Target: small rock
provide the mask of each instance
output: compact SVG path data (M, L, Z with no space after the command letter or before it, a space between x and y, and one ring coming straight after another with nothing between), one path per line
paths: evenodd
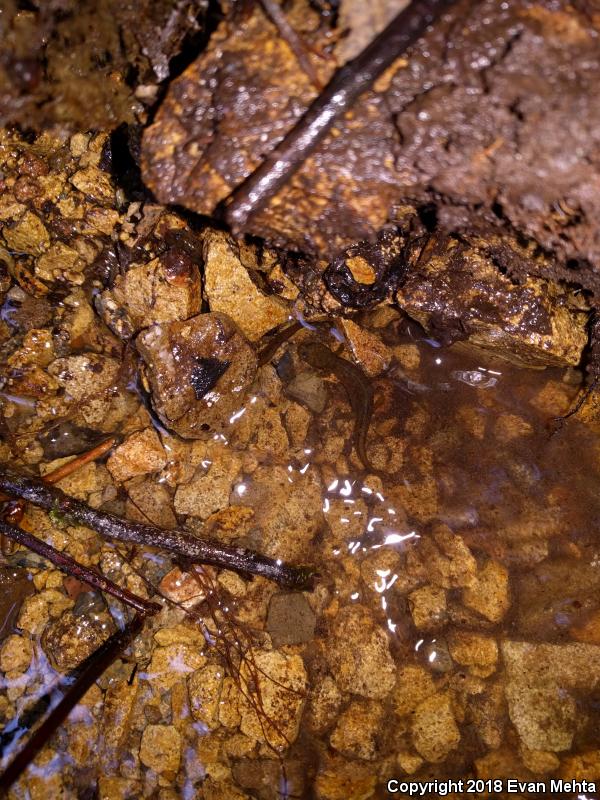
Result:
M165 485L152 479L148 479L141 482L133 481L129 482L126 487L128 501L126 505L127 513L127 518L141 522L150 522L160 527L171 529L177 527L177 520L174 513L172 497Z
M451 341L456 334L462 337L466 334L473 344L490 349L496 354L523 366L577 365L587 340L585 329L587 315L568 305L565 289L554 283L534 278L516 284L498 269L491 251L493 243L473 236L469 242L451 236L439 238L429 260L404 282L396 297L399 307L427 328ZM504 237L502 244L505 255L513 249L515 259L520 258L518 245Z
M381 339L350 320L345 318L340 321L342 329L346 337L355 360L369 377L375 377L385 371L391 362L392 353Z
M244 698L240 699L241 729L243 733L259 742L264 742L277 749L284 749L294 742L298 734L307 684L307 675L302 659L296 655L286 656L276 651L255 651L253 661L249 663L243 662L240 673L243 680L257 682L261 700L261 710L260 717L254 705Z
M240 692L236 681L230 677L225 677L223 681L218 712L218 719L220 724L227 728L237 728L242 720L239 711L239 704Z
M134 704L138 691L138 680L134 679L131 684L126 680L114 680L108 686L104 695L102 710L103 756L108 763L116 757L119 750L124 744L132 725Z
M383 699L393 688L395 681L395 664L390 654L388 638L384 630L376 624L368 609L362 605L345 606L337 616L327 655L331 671L339 687L344 691L372 699Z
M114 624L84 617L75 617L71 611L66 611L59 619L49 625L45 630L42 639L42 646L46 654L58 670L63 671L76 667L96 650L114 631Z
M305 596L300 592L276 593L271 597L267 617L266 627L275 648L285 645L302 644L313 639L316 621L316 617Z
M372 765L346 761L341 755L327 758L317 774L315 781L316 800L366 800L373 797L378 780Z
M446 602L446 593L444 589L440 587L431 585L426 585L411 592L409 596L409 606L413 621L417 629L427 631L436 629L445 623L447 615Z
M49 618L48 602L40 595L34 595L25 599L21 608L17 622L17 627L31 634L41 634L44 629Z
M143 430L133 433L120 445L116 448L107 461L107 468L116 482L120 483L137 476L160 471L167 463L166 453L156 431L152 428L147 428Z
M426 560L428 567L435 575L435 582L446 589L472 585L477 569L476 560L460 535L456 534L446 525L441 524L436 526L433 531L433 537L439 551L431 560Z
M326 518L331 534L332 545L345 547L349 542L359 540L365 532L368 524L369 516L368 509L364 501L360 498L356 500L334 497L328 501L326 514Z
M422 701L434 694L436 690L433 680L428 672L422 667L415 665L407 665L399 671L393 694L394 710L399 717L412 713Z
M161 628L154 634L154 639L159 646L164 647L175 644L194 645L204 646L205 642L205 637L197 626L190 626L183 624L178 624L173 626Z
M543 774L553 772L560 766L560 761L556 754L551 752L537 751L531 751L524 747L519 751L524 764L528 769L537 774Z
M146 679L162 690L170 688L183 677L203 666L207 658L202 654L200 645L175 643L162 647L157 647L154 651L151 661L146 670L145 675Z
M415 773L424 763L422 758L416 754L404 751L400 751L397 756L397 764L404 773L411 775Z
M224 312L235 322L250 341L257 341L269 331L285 322L289 319L289 306L278 297L263 293L255 284L240 259L239 247L233 238L221 231L211 230L204 234L203 248L205 292L212 312Z
M33 654L33 648L30 640L26 637L14 634L7 637L0 650L0 669L5 673L10 671L23 672L27 670L31 662Z
M117 360L95 353L88 353L80 355L72 355L67 357L55 359L48 367L48 372L64 389L68 399L79 403L90 399L117 384L119 371L121 366Z
M200 467L198 475L193 477L191 481L178 487L174 499L174 506L177 513L205 519L228 506L233 483L238 475L241 467L241 460L232 453L225 453L221 459L209 467L207 471Z
M198 581L192 574L182 572L177 566L164 576L161 581L159 587L160 591L169 599L180 604L187 609L201 602L205 597L205 593Z
M199 268L190 257L179 250L175 256L173 250L169 250L145 264L133 264L126 273L117 275L112 286L97 297L95 302L99 313L109 327L120 337L128 338L150 325L185 320L199 313L201 308L201 283Z
M377 755L377 747L376 742L383 716L383 709L381 705L374 701L357 700L352 702L339 718L336 726L330 737L330 745L342 754L350 758L357 758L365 760L373 760Z
M563 758L560 775L563 780L570 781L574 780L581 781L585 780L598 782L600 779L600 750L592 750Z
M139 754L142 763L159 774L166 773L176 774L179 768L181 756L181 736L175 727L171 725L148 725L143 731Z
M247 391L255 377L258 360L253 349L231 319L222 313L201 314L186 321L155 325L139 334L136 340L137 347L146 365L145 370L151 388L153 408L165 425L184 438L204 438L206 431L226 429L233 415L243 408Z
M464 589L462 595L465 606L479 613L492 622L500 622L504 617L510 606L509 585L509 577L506 568L497 561L489 560L481 569L476 576L472 585Z
M450 653L454 661L469 668L469 673L482 678L488 677L496 670L498 655L498 646L496 640L491 637L465 631L454 631L450 637L449 644Z
M500 414L497 419L494 425L494 435L502 442L509 441L533 434L533 426L523 418L514 414Z
M309 411L301 405L290 401L284 413L284 423L290 440L293 447L299 447L305 443L312 417Z
M281 464L258 466L248 484L248 490L243 496L243 502L255 508L254 522L260 533L260 550L270 557L292 560L310 560L312 543L323 524L322 501L322 486L316 470L310 468L304 475L297 471L292 474Z
M98 794L99 800L134 800L141 796L141 786L139 782L126 778L102 775L98 778Z
M342 699L342 695L335 682L328 674L323 680L313 687L305 717L308 727L316 733L323 733L333 722L336 719Z
M323 412L327 404L328 398L328 393L324 380L313 372L306 371L302 371L295 376L285 387L286 394L291 398L297 401L315 413L319 414Z
M600 647L587 644L572 644L560 645L505 641L500 645L507 675L506 695L510 718L518 733L524 746L533 751L546 751L555 752L567 750L571 747L576 728L585 725L588 714L585 698L593 694L600 681Z
M221 696L224 678L223 669L217 665L209 664L195 671L188 679L188 689L191 713L195 720L203 724L207 730L213 730L218 727L220 723L219 716Z
M449 696L444 693L438 693L426 699L415 709L412 726L412 731L414 746L424 759L432 763L437 763L444 760L450 752L456 748L460 741L460 734L451 707Z

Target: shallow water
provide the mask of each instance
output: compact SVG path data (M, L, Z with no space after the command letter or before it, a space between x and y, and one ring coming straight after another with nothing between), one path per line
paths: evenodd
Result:
M232 416L230 429L201 443L184 442L159 428L167 462L161 470L116 487L103 466L93 468L78 488L84 494L102 489L105 509L150 517L178 508L177 522L197 531L206 528L223 542L251 546L277 558L316 565L320 576L314 593L288 593L263 580L206 570L198 583L186 573L171 574L172 561L152 551L125 554L79 527L65 529L63 546L77 558L86 552L111 578L142 594L147 589L138 573L180 603L197 601L197 621L166 601L164 612L149 622L129 654L109 669L13 790L14 797L39 797L62 791L65 797L93 797L99 778L99 797L306 797L333 798L387 797L387 779L585 778L600 781L600 736L597 725L600 655L599 436L593 420L575 416L558 425L552 420L567 412L579 390L578 375L569 369L526 370L461 345L446 349L398 316L383 326L377 313L361 319L389 348L392 364L372 381L375 408L366 443L375 472L365 470L353 447L354 416L344 385L301 361L297 345L324 332L303 331L285 343L260 371L247 404ZM20 550L7 561L34 576L47 607L46 621L29 627L34 651L27 669L4 670L0 677L0 709L6 729L56 677L47 633L66 610L77 611L78 625L121 626L124 611L113 601L74 608L59 575ZM321 413L309 413L287 393L298 374L314 372L309 404L325 403ZM148 484L164 492L151 504Z

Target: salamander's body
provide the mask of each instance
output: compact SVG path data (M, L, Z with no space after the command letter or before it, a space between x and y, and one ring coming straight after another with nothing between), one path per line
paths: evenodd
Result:
M355 417L354 434L354 443L356 451L365 468L371 471L375 471L368 458L366 450L367 437L373 410L373 392L371 384L360 368L348 361L336 355L324 345L318 342L309 342L301 345L299 349L300 355L312 366L320 370L335 374L346 391Z

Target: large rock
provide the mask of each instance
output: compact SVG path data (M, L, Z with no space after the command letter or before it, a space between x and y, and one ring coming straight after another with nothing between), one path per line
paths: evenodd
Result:
M225 429L230 422L231 417L243 407L247 391L256 373L257 359L253 349L231 319L224 314L211 313L199 315L188 320L153 326L142 332L136 339L137 347L145 362L145 372L152 394L153 407L164 424L184 438L203 438L208 431Z

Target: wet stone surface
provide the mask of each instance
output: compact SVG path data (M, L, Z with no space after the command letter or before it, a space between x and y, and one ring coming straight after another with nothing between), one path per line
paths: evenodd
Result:
M294 593L263 578L176 561L152 546L124 547L67 518L28 506L21 524L57 548L162 608L127 650L103 673L12 790L11 800L49 796L119 798L277 799L286 779L287 795L325 800L385 798L387 778L600 777L597 713L600 613L597 536L600 429L595 398L550 435L549 420L568 411L580 391L582 373L576 369L585 318L569 293L546 281L513 281L507 266L527 257L505 242L462 239L456 248L444 237L420 260L414 281L390 289L381 302L328 318L323 310L342 310L322 279L327 263L315 264L294 307L293 284L272 251L261 252L209 229L199 232L154 204L114 208L106 181L91 181L96 157L93 137L50 148L58 174L65 162L61 216L83 226L69 241L86 265L70 260L55 213L18 200L10 183L1 245L27 269L7 273L0 359L0 463L31 475L46 475L109 434L118 437L111 451L58 482L66 493L131 521L150 522L316 568L315 590ZM120 603L66 577L40 557L21 548L0 557L0 732L9 734L42 692L85 658L131 615ZM454 277L460 284L455 307L445 303L441 321L424 309L435 288ZM346 261L354 283L372 287L377 276L354 250ZM21 141L4 163L8 175L21 169L31 146ZM310 316L260 358L291 314ZM105 235L82 234L101 209L110 213ZM442 335L453 317L465 324L455 344ZM530 306L516 319L508 312L525 298ZM336 368L321 369L314 353L322 353ZM115 271L114 241L123 260ZM218 292L225 276L232 294ZM2 765L17 751L11 744Z

